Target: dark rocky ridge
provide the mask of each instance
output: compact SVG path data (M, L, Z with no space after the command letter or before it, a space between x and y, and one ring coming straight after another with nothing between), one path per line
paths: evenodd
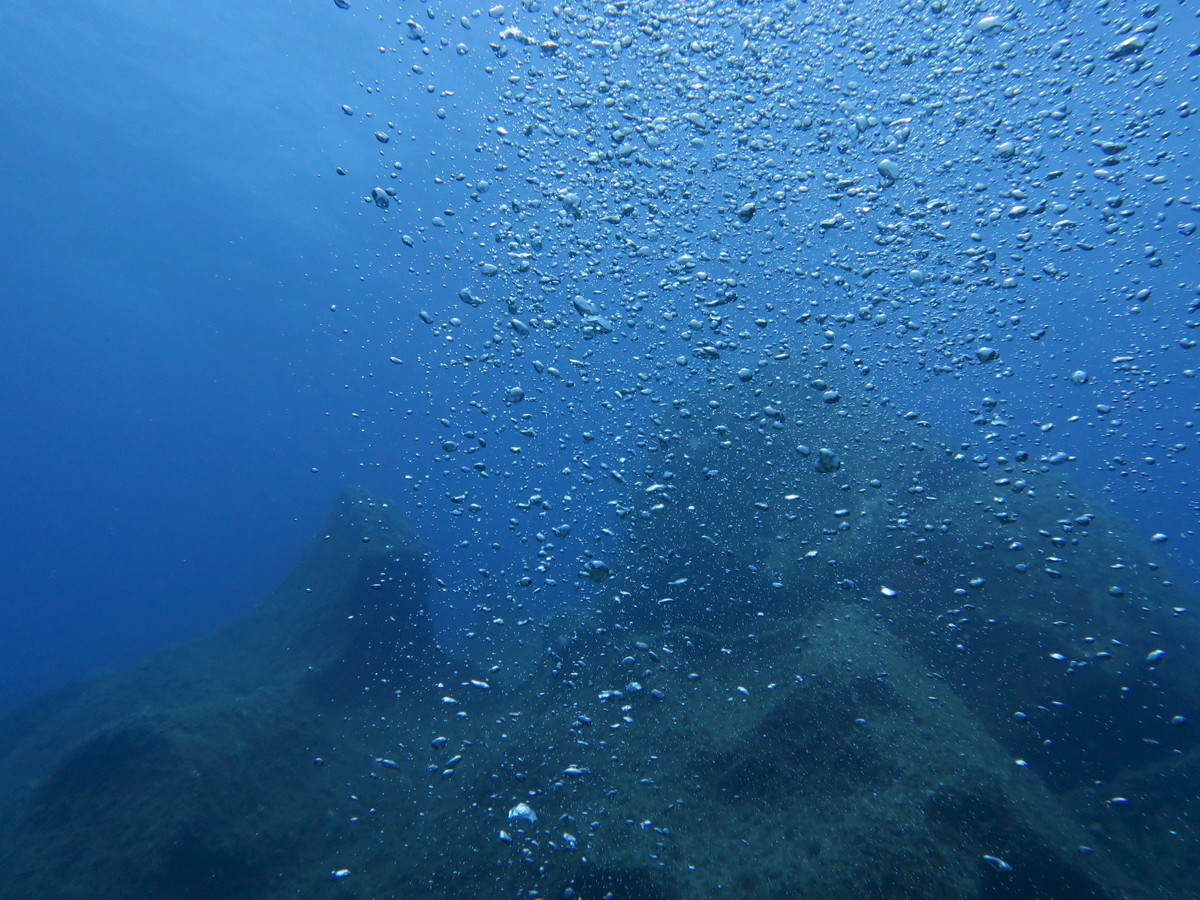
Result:
M158 654L124 673L67 688L20 709L0 725L0 808L3 845L0 895L5 898L262 896L298 853L317 851L324 839L327 779L313 778L315 748L335 745L349 715L360 714L366 694L381 674L397 676L407 687L443 673L446 661L437 653L425 605L429 571L419 543L380 505L361 492L348 491L337 501L326 527L279 589L252 614L203 640Z
M1199 768L1190 729L1157 727L1186 702L1193 628L1161 608L1104 606L1102 562L1119 550L1131 568L1124 583L1135 596L1160 595L1162 575L1108 530L1056 548L1065 578L1030 582L989 570L990 592L973 598L988 626L966 640L936 618L965 571L954 553L1011 527L971 501L973 479L941 489L957 528L918 547L932 559L913 576L906 541L882 529L868 552L811 575L791 571L783 594L727 566L685 521L634 535L641 543L581 605L522 628L496 601L502 623L479 628L473 668L440 653L424 605L430 574L419 543L380 503L357 491L339 498L326 528L279 590L252 615L209 638L162 654L121 675L94 680L29 705L0 724L0 897L9 900L48 898L499 897L659 898L744 897L1185 897L1200 893L1191 855ZM1083 633L1125 633L1125 616L1146 617L1170 652L1162 670L1146 670L1141 646L1065 677L1048 652L1084 659ZM675 604L656 604L682 570L709 585L698 601L718 607L707 617ZM1013 498L1012 508L1032 532L1063 515L1063 499ZM1104 775L1100 785L1055 770L1047 738ZM772 551L776 522L758 535L739 519L737 553L750 560ZM848 570L865 586L884 578L901 593L868 601L839 585ZM522 800L536 809L537 823L508 820L509 809ZM680 484L703 485L703 473L673 459ZM806 504L829 486L814 480ZM754 601L730 612L728 596ZM1033 721L1013 724L1017 704Z

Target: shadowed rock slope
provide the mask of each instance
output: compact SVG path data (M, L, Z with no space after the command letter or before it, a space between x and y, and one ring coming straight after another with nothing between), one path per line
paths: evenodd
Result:
M705 546L709 524L643 530L603 585L581 575L583 601L539 622L520 616L519 595L498 596L474 636L473 663L455 663L440 653L424 607L429 574L420 546L379 501L357 492L339 498L326 529L281 588L257 612L210 638L163 654L122 675L93 681L34 703L0 724L0 898L174 898L393 897L702 898L715 897L1046 898L1186 897L1200 894L1192 859L1198 765L1189 729L1162 724L1192 699L1168 665L1188 655L1192 631L1145 602L1129 612L1169 650L1162 668L1146 667L1143 647L1100 660L1085 635L1128 631L1086 575L1118 545L1085 522L1042 521L1061 505L1020 497L1010 519L999 519L948 480L940 491L957 527L935 536L880 527L877 553L806 576L800 562L777 589ZM977 547L989 528L1011 530L1048 531L1063 576L1031 582L987 568L989 592L954 593L974 573L955 562L955 547ZM777 551L784 519L754 536L754 506L738 530L736 560ZM1126 552L1125 584L1142 597L1162 575L1133 576L1145 562ZM704 485L703 465L676 459L679 485ZM809 545L828 549L844 533L791 539L798 560ZM698 503L675 507L680 518L708 515ZM883 578L897 596L875 595Z
M123 674L76 685L29 704L0 723L0 893L4 900L43 897L262 897L299 856L316 851L325 841L328 780L314 776L314 748L335 745L348 715L360 715L366 695L382 673L411 683L437 675L444 662L436 651L424 603L429 574L419 542L390 517L386 506L357 491L341 495L327 525L282 586L252 614L206 639L152 657Z

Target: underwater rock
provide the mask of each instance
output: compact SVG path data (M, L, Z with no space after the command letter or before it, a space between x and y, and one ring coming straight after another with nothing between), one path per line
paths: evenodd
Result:
M162 654L123 675L97 680L27 707L0 723L0 898L199 898L544 896L590 898L874 896L1107 898L1188 895L1197 879L1174 847L1144 853L1145 833L1194 816L1197 752L1184 711L1196 667L1166 633L1101 652L1086 636L1131 633L1123 615L1158 624L1144 599L1158 572L1081 511L1066 522L1062 504L1016 494L1003 519L973 500L983 481L922 455L920 470L863 492L851 533L823 523L848 521L848 494L801 462L784 471L748 444L740 491L790 490L803 503L733 505L713 484L710 448L695 440L667 483L688 499L637 530L638 541L612 563L622 578L579 578L582 601L534 618L502 597L490 598L467 664L440 654L424 606L429 573L420 547L382 504L359 492L341 497L327 527L277 593L250 616L206 640ZM999 542L995 533L1030 543L1046 531L1059 575L963 564L964 549ZM1140 606L1116 607L1098 561L1123 552L1123 581ZM934 504L955 529L905 529L903 503ZM913 435L880 422L862 441ZM797 548L814 546L837 559L817 565ZM844 448L857 463L872 452L852 441ZM1146 654L1165 648L1160 667L1148 667Z
M277 870L322 836L323 784L340 768L336 745L344 717L362 707L372 687L385 680L398 694L417 693L450 670L435 644L425 601L429 574L422 547L383 503L358 490L343 492L323 530L276 592L249 615L205 639L157 655L119 675L94 679L34 701L0 721L0 898L30 900L41 897L266 897Z

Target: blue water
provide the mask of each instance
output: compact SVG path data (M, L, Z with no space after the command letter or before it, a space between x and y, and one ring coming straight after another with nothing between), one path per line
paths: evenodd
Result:
M349 355L320 323L320 311L355 290L347 259L366 238L352 196L335 184L329 159L341 140L329 127L352 60L363 42L346 21L306 4L264 4L255 12L221 5L83 3L65 11L25 5L6 10L0 78L10 99L0 114L5 246L0 258L4 447L3 562L0 707L56 683L207 631L240 612L272 589L327 509L329 492L352 474L360 439L345 417L345 393L337 372Z
M637 388L657 327L670 333L665 359L692 349L674 338L692 314L662 324L652 299L615 340L568 337L516 356L499 281L479 276L476 261L495 259L490 234L508 194L542 198L521 180L555 170L547 155L532 162L494 140L514 101L503 98L505 69L487 47L498 29L485 15L463 30L453 9L425 22L427 41L410 40L401 21L425 5L339 8L328 2L106 4L77 0L68 9L26 3L7 10L0 42L0 195L5 225L0 264L0 368L4 501L0 506L0 709L64 682L205 633L245 611L272 589L316 530L338 488L357 482L394 497L434 545L447 641L495 572L529 569L539 542L534 529L567 523L601 554L612 552L618 484L605 476L586 495L579 484L581 431L609 426L629 443L597 442L586 464L621 470L652 408L617 398L616 389ZM1164 109L1127 155L1125 190L1139 211L1107 245L1097 219L1105 191L1086 170L1100 156L1087 134L1072 141L1057 163L1088 197L1065 214L1098 250L1060 256L1071 278L1022 283L1022 304L994 310L1003 293L969 298L946 323L971 347L989 333L1012 372L978 366L936 375L936 334L920 347L888 327L854 339L895 406L914 409L950 443L990 452L973 412L990 393L1034 454L1070 453L1072 474L1145 534L1168 532L1170 560L1187 579L1197 578L1197 355L1179 343L1197 334L1198 238L1179 227L1199 221L1195 119L1180 117L1179 104L1196 104L1195 19L1181 2L1155 41L1174 49L1141 84L1078 85L1070 125L1111 138L1139 107ZM661 198L660 228L693 216L698 233L720 228L735 262L712 265L714 276L736 272L745 309L721 308L751 340L777 278L735 259L758 239L730 231L718 204L677 217L678 186ZM862 304L830 287L829 253L871 249L870 231L816 240L783 304L794 318L812 295L841 315ZM997 178L991 157L942 169L925 157L925 184L913 186L909 159L889 199L910 206ZM604 298L612 286L564 254L554 264L566 279L556 303L577 292ZM587 150L568 131L532 152L562 155L563 188L576 188ZM1048 255L1015 250L1021 220L991 230L1010 241L998 266L1039 272ZM591 184L585 219L641 196L616 182ZM543 522L510 530L515 504L540 491L554 501ZM731 181L709 165L722 143L708 134L693 186L725 191ZM559 584L543 587L546 604L570 600L579 555L558 561ZM659 368L653 386L668 404L700 383ZM617 293L654 292L661 267L626 274ZM951 214L946 255L970 246L971 221ZM820 174L838 161L836 150L811 156L811 196L828 192ZM442 456L443 440L472 445L464 430L487 436L475 458ZM532 373L537 358L584 381L574 389ZM846 66L849 106L870 92L866 70ZM1110 39L1098 17L1082 15L1071 40ZM531 217L553 241L559 208L549 199ZM399 187L387 211L366 201L376 185ZM793 225L829 211L816 202L787 211ZM503 391L521 384L533 401L508 409ZM637 60L613 63L614 79L639 75ZM854 282L864 292L895 277L891 270ZM478 312L456 297L465 286L486 300ZM1125 353L1136 357L1136 373L1111 361ZM393 134L385 152L371 136L381 129ZM463 519L463 493L482 508ZM458 58L447 48L462 39L471 52ZM1087 369L1091 383L1072 384L1074 370ZM490 180L486 194L461 185ZM1034 6L1041 22L1058 6ZM486 459L490 479L470 469ZM1097 402L1117 407L1105 420Z
M0 23L0 707L2 741L0 895L68 896L83 880L100 896L548 896L915 896L918 890L995 897L1194 895L1197 803L1195 617L1200 608L1200 7L1190 0L908 0L446 4L372 0L263 0L251 3L79 0L5 8ZM254 611L308 551L300 578L242 629L56 702L38 696L210 634Z

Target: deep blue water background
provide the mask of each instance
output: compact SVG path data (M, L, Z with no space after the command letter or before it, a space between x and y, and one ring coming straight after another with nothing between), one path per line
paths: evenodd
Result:
M460 284L419 263L411 274L381 265L404 229L361 200L376 178L352 179L379 166L369 132L337 107L364 100L353 83L378 75L373 16L343 13L327 2L101 4L79 0L68 11L25 4L6 11L1 43L0 202L5 224L0 263L0 408L3 491L0 521L0 710L53 685L204 633L247 609L274 587L315 532L340 486L356 482L397 498L428 538L451 601L482 565L507 565L529 554L498 525L509 515L500 504L471 535L409 485L435 476L428 450L445 436L437 419L452 412L481 419L461 403L470 390L493 400L512 379L502 372L425 372L412 360L442 352L443 338L413 326L418 307L469 314L453 297ZM1003 388L1012 416L1056 421L1055 447L1077 454L1076 478L1108 498L1145 533L1168 531L1174 562L1195 581L1197 381L1178 374L1199 359L1174 347L1187 314L1171 285L1200 283L1200 255L1175 232L1179 220L1197 215L1175 207L1165 217L1160 239L1168 265L1153 271L1140 265L1141 241L1122 251L1173 306L1128 310L1073 303L1081 282L1047 286L1030 321L1052 326L1047 340L1031 349L1045 364L1023 367ZM1099 373L1132 344L1147 350L1169 380L1121 408L1125 438L1104 443L1064 420L1113 397L1106 384L1076 390L1065 377L1076 367ZM911 394L949 438L978 439L965 410L990 388L980 375L975 385L942 380ZM418 125L402 129L420 138L411 170L428 176L469 156L469 139ZM405 186L407 209L438 209L444 199L427 178L413 177ZM567 493L554 464L515 479L513 495L535 486ZM1118 450L1134 460L1157 456L1147 475L1117 478L1105 466ZM438 77L469 109L472 86L449 71ZM559 511L579 531L598 515L566 505ZM1160 341L1145 341L1153 316L1166 323ZM392 352L407 362L385 373L378 364ZM425 492L437 498L463 483L452 479ZM892 376L898 390L911 375L900 360ZM1184 134L1174 139L1176 153L1195 155ZM1164 455L1174 442L1190 449ZM1169 88L1185 97L1187 82Z
M272 589L325 514L332 493L353 464L353 435L341 426L341 393L338 343L314 339L321 309L353 289L353 274L339 269L363 234L354 196L336 188L327 155L337 142L328 133L351 60L365 51L350 22L310 3L79 4L63 11L24 4L6 11L0 74L9 99L0 110L0 170L6 226L0 265L0 362L5 498L0 515L4 578L0 607L0 707L54 683L209 630Z

